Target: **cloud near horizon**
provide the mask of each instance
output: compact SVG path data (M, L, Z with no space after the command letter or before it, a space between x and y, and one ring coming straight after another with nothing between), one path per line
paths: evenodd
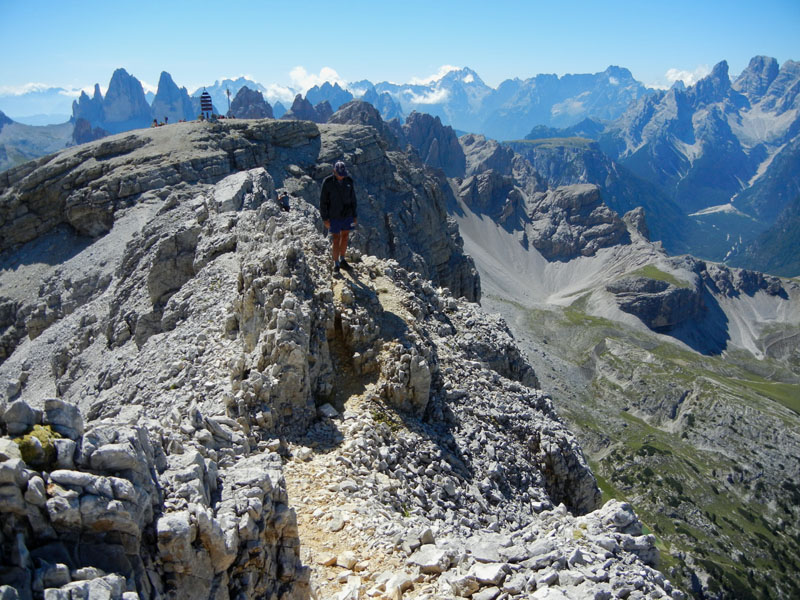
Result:
M5 96L19 96L30 93L43 92L55 89L60 89L59 94L67 96L72 96L76 97L80 95L81 89L61 89L57 86L43 83L30 82L19 86L0 86L0 95Z
M444 102L449 97L449 90L442 88L440 89L434 90L424 94L415 94L409 90L406 93L410 102L417 104L435 104Z
M408 84L417 85L428 85L443 78L448 73L455 70L459 70L459 67L451 65L442 65L437 73L424 78L412 77Z
M279 101L287 107L291 105L297 93L294 89L276 84L271 84L266 86L267 90L265 97L268 102L272 105L274 105L276 101Z
M680 80L688 87L693 85L703 78L710 74L711 70L708 65L698 65L694 71L681 70L676 68L669 69L665 74L665 78L669 81L670 85Z
M306 94L308 90L316 85L321 85L326 82L333 84L337 83L344 88L347 84L333 68L327 66L322 68L318 74L310 73L302 66L296 66L290 71L291 87L300 90L301 93Z

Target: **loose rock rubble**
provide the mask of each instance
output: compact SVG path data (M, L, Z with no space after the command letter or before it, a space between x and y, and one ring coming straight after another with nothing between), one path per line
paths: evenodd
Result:
M41 424L34 421L30 429L45 425L55 437L29 451L25 435L18 444L22 456L8 456L0 465L0 508L3 514L1 543L12 555L2 574L3 582L16 588L22 598L47 591L47 598L158 598L171 588L186 598L203 596L220 585L252 597L280 593L301 586L308 573L299 563L299 543L293 510L289 508L279 456L268 452L242 457L220 472L218 463L181 445L160 422L148 419L136 426L105 419L92 422L84 433L81 415L60 400L48 399ZM7 431L19 430L18 414L35 411L20 400L8 405L2 418ZM224 422L203 431L224 430ZM106 596L95 595L94 589L108 589ZM90 587L89 596L80 596L80 591Z
M600 508L600 492L574 437L561 423L502 319L484 314L475 302L480 288L441 206L445 192L409 156L384 151L372 128L332 125L317 139L308 126L256 125L212 139L244 162L242 132L270 165L228 175L219 181L152 180L129 207L104 203L106 236L75 250L58 269L45 273L46 285L65 306L63 290L76 288L73 272L88 271L87 286L64 311L54 299L38 320L24 319L22 337L15 333L0 371L3 388L0 455L0 597L39 598L404 598L541 598L682 597L655 569L658 553L628 505L613 503ZM408 226L406 207L390 213L373 196L366 211L368 230L356 237L348 257L354 271L334 277L318 211L311 203L330 158L363 147L373 154L365 164L388 178L427 219L424 229ZM2 281L14 292L15 316L31 314L23 283L4 272ZM401 231L418 241L428 232L432 242L418 253L385 236ZM297 193L287 213L270 200L276 181ZM97 151L135 152L143 146L109 138ZM108 244L104 262L90 254L100 242ZM34 228L55 224L62 216L48 213ZM77 176L62 164L55 178ZM200 161L178 173L203 172ZM37 177L25 171L11 178ZM111 167L109 181L121 178Z

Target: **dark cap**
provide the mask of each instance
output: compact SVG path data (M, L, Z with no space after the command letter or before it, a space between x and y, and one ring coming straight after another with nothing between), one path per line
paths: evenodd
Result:
M334 166L334 170L335 174L341 177L344 177L348 175L347 169L345 163L341 161L337 161Z

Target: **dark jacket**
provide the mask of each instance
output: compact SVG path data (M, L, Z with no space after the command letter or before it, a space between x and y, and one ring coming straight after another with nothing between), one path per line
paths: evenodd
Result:
M357 218L357 203L354 186L354 182L350 176L346 176L340 181L332 174L323 181L320 202L320 212L323 222L330 219L349 218Z

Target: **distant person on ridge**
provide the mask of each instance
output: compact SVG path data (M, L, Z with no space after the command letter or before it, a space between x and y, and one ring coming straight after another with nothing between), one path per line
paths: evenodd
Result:
M349 233L357 224L357 202L352 178L348 174L345 163L341 161L337 161L334 166L334 173L323 180L320 202L320 211L325 227L331 232L332 242L333 272L338 273L341 267L349 271L350 266L345 259L345 255L348 243Z
M287 212L290 210L290 199L288 194L284 189L278 196L278 203L282 211Z

